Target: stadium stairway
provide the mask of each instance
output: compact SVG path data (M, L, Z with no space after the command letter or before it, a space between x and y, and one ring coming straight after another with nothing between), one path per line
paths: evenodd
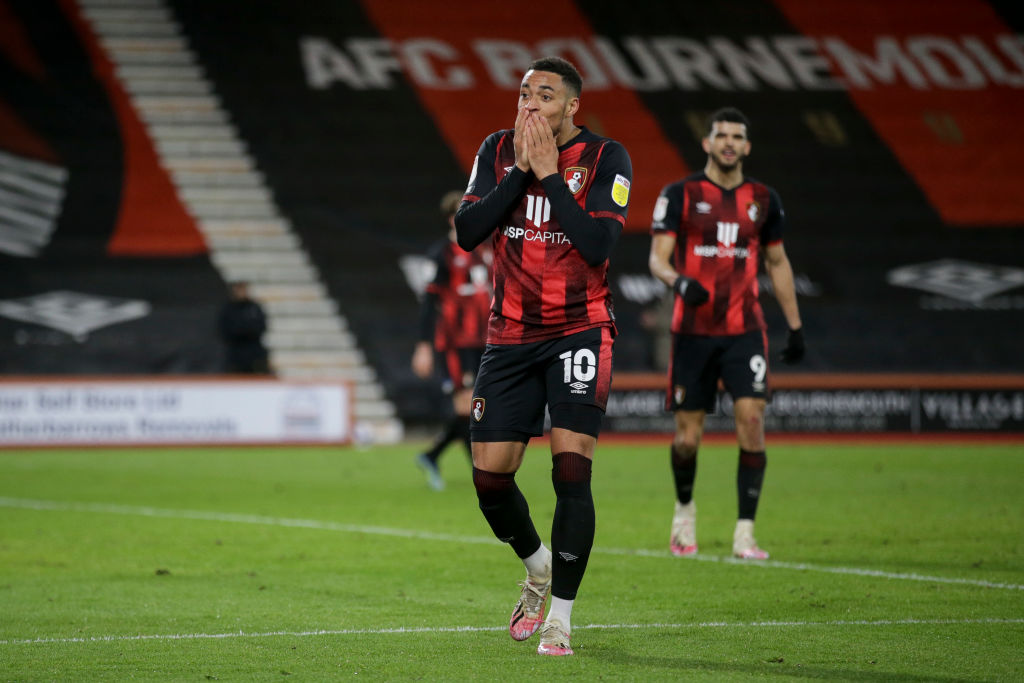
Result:
M184 205L196 221L208 245L211 260L225 281L247 280L254 297L266 306L268 321L266 340L275 372L283 379L344 380L354 386L356 438L390 443L402 439L403 425L347 324L287 218L282 216L268 187L200 66L162 0L77 0L82 13L106 51L132 101L146 125L164 167L168 170Z

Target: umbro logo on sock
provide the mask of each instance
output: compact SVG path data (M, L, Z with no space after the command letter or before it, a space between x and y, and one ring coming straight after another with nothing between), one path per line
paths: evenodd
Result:
M578 559L578 556L571 553L565 552L559 552L559 554L564 560L568 562L572 562Z

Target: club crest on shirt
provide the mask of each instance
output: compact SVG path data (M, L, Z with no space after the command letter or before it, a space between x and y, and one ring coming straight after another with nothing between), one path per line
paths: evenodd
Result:
M620 207L627 207L630 189L630 180L620 174L616 174L611 193L613 201Z
M760 214L760 206L758 202L754 201L747 204L747 215L751 221L756 222Z
M480 397L474 397L472 400L472 416L475 421L480 422L484 414L485 408L485 399Z
M569 167L564 170L563 175L565 181L572 194L576 194L582 189L586 182L588 172L587 168L573 166L575 167Z

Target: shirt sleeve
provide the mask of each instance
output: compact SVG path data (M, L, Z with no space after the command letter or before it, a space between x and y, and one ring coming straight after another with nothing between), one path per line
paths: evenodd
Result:
M681 187L677 182L664 187L656 202L653 211L651 229L652 233L662 233L667 232L678 233L682 218L682 209L684 193L681 191Z
M498 184L494 170L496 151L505 133L500 132L491 135L482 144L475 159L469 183L461 205L455 216L455 225L459 246L469 252L486 239L501 223L504 217L515 207L527 185L529 174L514 166Z
M608 258L614 245L621 233L623 226L616 220L610 217L596 218L581 208L560 176L555 173L541 181L552 208L552 213L558 218L558 224L562 231L588 264L592 266L598 265Z
M418 320L419 340L433 342L438 316L438 308L441 290L446 286L449 280L449 274L446 262L444 245L435 245L428 254L434 266L434 273L433 277L426 287L424 295L421 301Z
M769 206L766 214L766 218L761 230L761 244L768 245L782 242L782 235L785 225L785 213L779 196L774 189L769 189Z
M424 295L421 301L418 319L419 341L433 342L436 326L437 317L438 296L435 292L427 291Z
M586 209L588 213L596 218L609 217L624 225L628 212L632 171L631 159L623 146L618 142L609 140L604 149L596 169L593 184L587 196Z
M629 188L632 172L630 160L622 145L610 140L605 146L602 157L595 172L595 182L587 194L586 209L581 208L560 175L553 175L543 179L542 183L560 227L569 240L589 265L596 266L607 260L622 231L628 209Z

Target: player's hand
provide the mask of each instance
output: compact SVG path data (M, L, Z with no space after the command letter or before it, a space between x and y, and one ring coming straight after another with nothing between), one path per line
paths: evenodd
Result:
M781 360L787 364L794 364L800 361L805 355L805 343L801 327L794 330L789 330L786 347L781 351L780 356Z
M515 123L513 140L516 159L516 165L525 172L529 172L530 166L527 150L526 131L526 122L529 117L529 113L525 107L521 107L518 111Z
M537 114L530 114L526 124L527 153L530 165L535 175L539 180L558 172L558 151L552 131L547 121Z
M680 275L674 283L673 288L682 298L687 305L694 306L699 306L707 302L709 298L709 292L695 279Z
M428 342L422 341L417 343L414 352L411 365L414 373L422 379L426 379L430 377L433 371L433 350L432 345Z

